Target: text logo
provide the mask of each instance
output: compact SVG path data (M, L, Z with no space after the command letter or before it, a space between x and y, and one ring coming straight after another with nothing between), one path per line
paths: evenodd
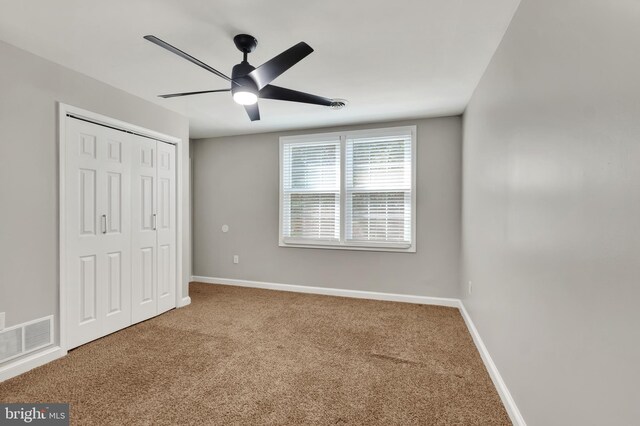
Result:
M59 425L69 425L69 404L57 404L0 404L0 425Z

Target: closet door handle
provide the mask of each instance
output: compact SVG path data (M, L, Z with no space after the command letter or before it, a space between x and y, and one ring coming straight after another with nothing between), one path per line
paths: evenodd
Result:
M101 223L102 233L105 234L106 234L107 230L107 219L106 215L102 215L101 218Z
M157 215L155 214L153 214L153 230L157 230Z

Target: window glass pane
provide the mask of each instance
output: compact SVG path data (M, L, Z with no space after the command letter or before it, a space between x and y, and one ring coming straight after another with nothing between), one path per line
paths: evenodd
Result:
M339 213L338 209L339 201L339 194L323 193L291 193L287 198L287 209L290 213L288 218L290 230L288 237L306 239L333 239L337 240L339 237Z
M376 137L359 137L347 138L346 145L345 173L346 185L345 240L354 242L391 243L411 243L412 158L411 133L397 135Z
M282 214L283 232L283 237L310 240L330 240L339 241L340 234L340 140L315 143L288 143L283 146L283 210Z
M372 139L352 139L347 141L347 185L352 188L377 190L386 188L391 189L411 189L411 156L410 141L403 138L384 138Z
M293 146L289 146L289 161L290 159L289 172L290 180L288 183L291 190L337 190L339 185L339 156L340 154L339 145L333 143L331 144L321 144Z
M348 202L350 213L349 217L350 231L349 239L355 241L388 242L410 242L410 231L411 220L410 213L410 193L402 192L373 192L359 193L351 193Z

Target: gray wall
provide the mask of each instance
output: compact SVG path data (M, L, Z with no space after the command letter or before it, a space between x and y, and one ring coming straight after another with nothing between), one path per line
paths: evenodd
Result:
M193 142L194 204L194 275L262 281L280 283L444 297L458 297L459 269L461 158L461 117L431 119L346 127L352 129L417 124L417 253L400 253L278 247L279 149L279 136L337 130L336 128L284 133L273 133L197 140ZM234 254L240 255L240 263L235 265L231 262ZM230 225L229 233L221 233L222 224Z
M462 290L466 295L468 279L473 281L472 294L463 300L528 425L639 425L640 339L640 106L640 2L629 0L611 2L596 0L523 0L499 49L477 89L464 116L463 248L464 276Z
M57 101L65 103L181 138L185 141L183 151L184 191L186 196L183 213L184 240L183 279L187 284L191 266L190 254L189 165L188 119L119 90L4 43L0 43L0 203L0 312L6 312L7 326L52 314L58 315L59 248L58 229L58 130Z

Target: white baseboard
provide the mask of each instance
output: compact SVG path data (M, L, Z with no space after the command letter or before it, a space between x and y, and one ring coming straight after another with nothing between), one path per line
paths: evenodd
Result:
M519 410L515 402L490 355L480 336L478 331L462 302L460 300L459 308L462 316L473 339L488 372L494 384L513 425L518 426L526 426L526 423Z
M378 300L454 307L458 308L466 324L488 372L512 422L516 426L527 426L511 395L469 315L460 299L432 297L376 292L305 286L234 279L198 276L192 276L192 281L210 284L216 284L294 292Z
M183 297L177 307L180 308L187 306L191 304L191 299L188 295L187 297Z
M284 291L292 292L318 294L325 295L365 299L390 301L452 307L459 307L460 299L421 296L376 292L331 288L307 286L254 281L198 276L192 276L192 281L204 283L256 288Z
M32 369L40 366L62 357L68 353L61 348L62 347L56 346L40 352L18 359L3 366L0 366L0 382L22 374Z

